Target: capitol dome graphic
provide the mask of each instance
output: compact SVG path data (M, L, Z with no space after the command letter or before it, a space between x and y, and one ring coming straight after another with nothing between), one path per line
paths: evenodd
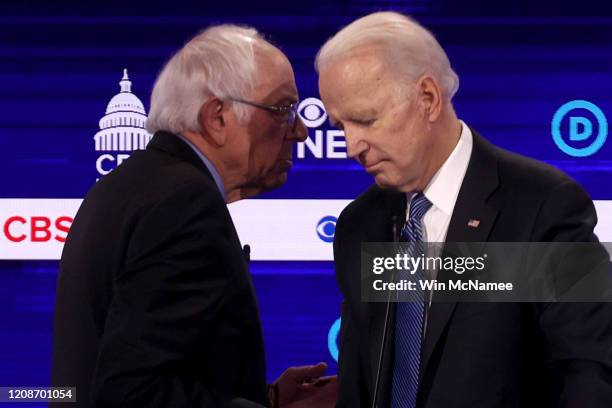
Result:
M145 122L147 118L145 109L143 104L139 98L131 92L131 87L132 83L129 79L127 69L124 69L122 78L119 83L120 87L120 92L113 97L108 103L105 114L99 121L100 131L97 132L94 137L96 151L130 151L144 149L153 136L145 130Z

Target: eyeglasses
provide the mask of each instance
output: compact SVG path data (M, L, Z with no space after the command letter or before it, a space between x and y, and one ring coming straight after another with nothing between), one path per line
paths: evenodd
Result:
M229 99L232 101L245 104L269 111L279 116L283 116L287 115L286 124L290 128L294 131L296 127L298 115L298 108L299 102L295 102L288 105L281 106L271 105L250 101L239 99Z

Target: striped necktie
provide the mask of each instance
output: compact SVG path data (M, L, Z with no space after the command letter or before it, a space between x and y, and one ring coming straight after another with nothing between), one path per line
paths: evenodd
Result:
M416 404L419 376L421 341L424 316L424 302L417 300L410 302L400 302L396 304L394 346L394 361L391 396L391 408L414 408ZM401 240L408 243L408 256L420 256L424 248L422 239L423 235L422 218L433 204L420 192L413 197L410 206L408 220L401 231ZM423 270L416 270L415 278L423 277Z

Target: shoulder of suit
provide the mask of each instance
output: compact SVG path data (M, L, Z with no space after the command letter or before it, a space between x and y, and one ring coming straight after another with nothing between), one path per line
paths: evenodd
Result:
M387 199L390 191L381 188L376 185L372 185L367 190L362 193L343 210L340 217L343 219L358 219L365 216L371 215L372 211L376 209L385 210L387 203Z
M538 160L505 150L499 147L495 147L495 154L497 159L500 185L515 185L523 191L529 191L545 193L564 185L574 185L579 187L578 183L567 174L558 168Z
M172 156L153 150L136 151L120 166L97 182L87 194L106 198L110 197L117 201L137 203L154 202L162 198L166 198L174 192L184 191L188 189L199 192L199 196L214 199L218 194L220 203L224 204L213 179L196 167L189 163Z

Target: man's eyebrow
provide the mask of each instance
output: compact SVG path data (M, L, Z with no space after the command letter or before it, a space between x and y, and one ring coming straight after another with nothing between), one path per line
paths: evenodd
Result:
M297 96L298 95L291 95L287 94L287 95L280 96L274 99L274 102L270 103L273 105L279 105L286 106L295 103L299 100Z
M288 89L286 89L281 92L277 93L279 94L274 98L275 104L281 104L279 103L288 104L293 103L298 101L298 95L296 91Z
M349 117L353 118L357 118L372 117L377 115L378 113L376 109L375 109L369 108L371 109L366 109L362 111L356 110L350 113Z

